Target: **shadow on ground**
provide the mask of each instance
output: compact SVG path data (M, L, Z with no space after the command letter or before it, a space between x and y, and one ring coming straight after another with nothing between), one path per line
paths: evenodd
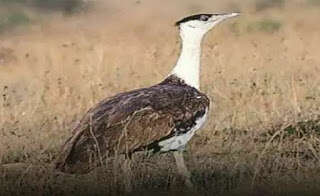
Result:
M306 176L297 176L297 171L282 171L281 174L270 171L269 175L262 175L256 176L255 172L250 165L243 165L243 163L235 163L231 161L228 163L222 161L217 165L217 159L224 160L220 157L206 157L197 159L197 165L190 164L192 171L192 180L195 188L191 190L184 186L182 177L177 173L173 159L170 154L149 158L141 155L135 157L128 165L124 164L123 159L109 160L105 163L110 167L99 168L86 175L75 175L60 173L52 170L50 165L36 165L19 163L3 165L1 168L0 195L151 195L236 195L299 195L319 195L320 191L320 187L319 183L320 178L317 172ZM282 178L278 176L286 176L286 178Z

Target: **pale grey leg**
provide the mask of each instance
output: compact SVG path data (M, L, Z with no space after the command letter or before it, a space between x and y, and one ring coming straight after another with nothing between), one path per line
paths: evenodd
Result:
M187 168L184 162L183 152L181 151L175 151L173 152L174 154L175 159L177 166L178 171L185 179L185 185L190 188L193 188L193 185L190 178L191 177L190 173Z

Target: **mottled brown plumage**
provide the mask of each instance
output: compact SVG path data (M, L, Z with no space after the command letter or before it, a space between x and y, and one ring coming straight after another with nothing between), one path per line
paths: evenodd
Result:
M192 87L187 85L180 79L174 75L170 75L167 79L160 83L149 88L144 88L119 94L113 97L105 99L89 110L73 131L73 134L63 146L62 151L57 160L55 167L61 171L73 173L85 173L96 167L108 156L112 156L116 153L125 154L129 154L138 150L142 150L147 148L156 150L158 142L166 138L184 131L189 131L199 117L203 116L206 110L209 106L209 100L207 96Z

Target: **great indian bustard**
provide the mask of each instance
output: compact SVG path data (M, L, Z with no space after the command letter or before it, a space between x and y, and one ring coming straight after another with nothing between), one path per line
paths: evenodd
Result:
M175 23L179 28L182 41L182 50L179 58L173 70L166 79L160 83L150 87L135 90L118 94L112 97L103 100L88 111L77 125L73 131L73 135L66 141L54 166L61 171L72 173L85 173L100 165L101 161L108 156L112 156L117 153L129 155L137 151L144 150L148 150L152 152L163 152L174 151L174 156L180 173L186 177L186 184L191 186L190 175L184 163L182 151L187 143L201 126L205 122L209 106L209 100L207 96L199 91L199 80L201 45L204 35L216 25L224 20L238 15L238 13L229 13L225 14L199 14L186 17Z

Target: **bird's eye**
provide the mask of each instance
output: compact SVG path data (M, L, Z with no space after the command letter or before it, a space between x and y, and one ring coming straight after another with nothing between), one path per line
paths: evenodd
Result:
M207 21L210 17L206 15L201 15L200 18L201 21Z

